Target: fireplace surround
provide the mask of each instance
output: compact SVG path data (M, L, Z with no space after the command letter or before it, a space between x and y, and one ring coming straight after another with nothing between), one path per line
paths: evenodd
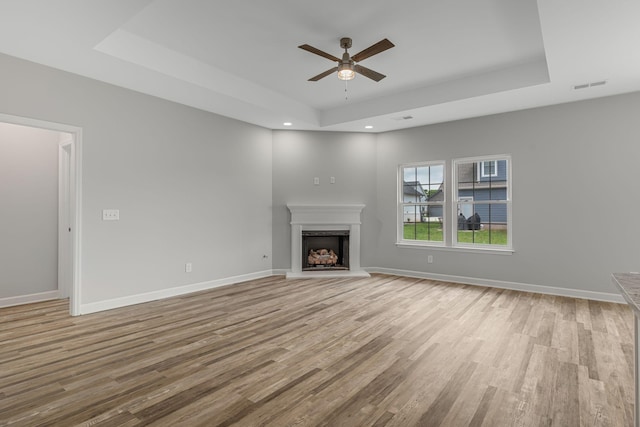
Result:
M288 204L287 206L291 213L291 272L287 273L287 278L328 277L369 277L368 273L360 267L360 237L361 213L366 205L360 204L323 205L301 204ZM348 268L308 268L303 268L303 260L308 254L302 253L310 248L303 248L303 232L309 232L315 231L320 233L304 233L308 234L324 234L322 232L338 235L347 235L347 245L342 255L346 252L348 261Z

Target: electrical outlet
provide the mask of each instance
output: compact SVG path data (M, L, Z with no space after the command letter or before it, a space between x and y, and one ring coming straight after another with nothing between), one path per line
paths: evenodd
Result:
M432 255L428 255L427 259L427 263L431 264L432 262L433 264L433 257Z
M192 271L192 263L186 263L185 266L185 272L187 273L191 273Z
M104 209L102 212L102 218L104 221L111 220L115 220L115 221L119 220L119 210L117 209Z

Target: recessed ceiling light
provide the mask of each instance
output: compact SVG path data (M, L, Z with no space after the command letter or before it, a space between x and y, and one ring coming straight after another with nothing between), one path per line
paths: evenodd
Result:
M365 126L365 129L371 129L374 127L372 125L369 125Z
M284 122L283 125L286 126L292 126L292 123L290 122Z

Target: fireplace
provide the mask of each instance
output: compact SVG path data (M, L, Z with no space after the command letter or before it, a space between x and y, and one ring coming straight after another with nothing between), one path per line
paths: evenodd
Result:
M301 232L302 242L302 271L331 270L343 271L344 270L349 270L349 230L304 230Z
M323 277L370 277L360 266L360 238L361 212L365 205L311 205L287 204L291 214L291 272L286 274L288 278ZM311 255L313 262L308 262Z

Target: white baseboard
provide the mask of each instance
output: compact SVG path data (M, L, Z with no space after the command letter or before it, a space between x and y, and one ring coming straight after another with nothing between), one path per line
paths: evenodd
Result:
M421 278L463 284L481 286L568 297L578 298L617 303L626 303L620 294L598 292L575 289L554 287L477 278L396 269L373 267L363 268L367 273L378 273L409 277ZM80 305L80 314L87 314L186 294L215 288L276 275L285 275L290 274L290 269L273 269L259 272L165 289L152 292L85 304ZM0 307L57 298L57 290L50 295L35 294L41 298L23 302L23 298L34 297L30 296L0 299ZM15 300L14 304L3 305L5 300Z
M12 297L0 298L0 308L32 303L45 301L57 299L59 298L59 293L58 289L53 291L50 291L27 295L18 296Z
M378 273L435 280L449 282L471 285L484 286L496 288L560 296L626 304L626 302L620 294L589 291L576 289L545 286L513 282L449 275L385 268L372 267L364 269L371 273Z
M122 307L186 294L234 284L246 281L269 277L273 275L273 270L265 270L265 271L236 276L204 282L197 283L140 294L117 298L80 305L80 314L88 314Z

